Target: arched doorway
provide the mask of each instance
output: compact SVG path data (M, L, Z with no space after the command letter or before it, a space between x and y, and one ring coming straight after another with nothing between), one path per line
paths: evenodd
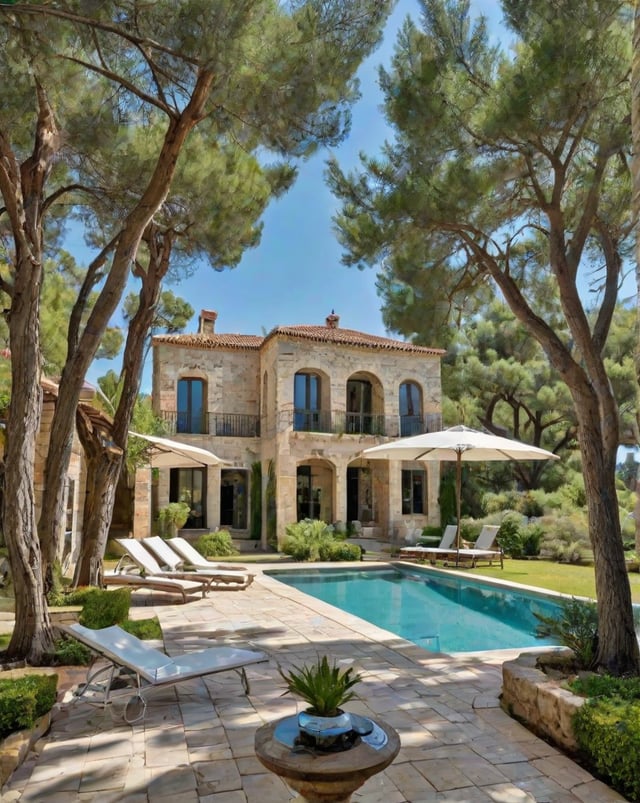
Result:
M316 519L331 523L334 519L334 496L335 474L333 467L321 461L311 461L298 464L297 473L296 508L298 521L305 519Z

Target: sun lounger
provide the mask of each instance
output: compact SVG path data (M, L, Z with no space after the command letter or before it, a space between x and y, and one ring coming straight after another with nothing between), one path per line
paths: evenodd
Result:
M191 547L200 558L200 562L197 566L191 561L185 559L173 545L174 538L170 539L164 539L159 536L143 537L142 542L154 555L163 566L172 571L186 570L193 571L202 571L206 573L221 572L232 572L239 576L246 576L247 572L246 567L232 564L224 565L207 561L195 548Z
M126 567L119 564L114 571L103 571L101 578L102 586L109 586L128 587L134 589L146 589L181 595L183 604L187 602L187 596L200 593L204 597L210 585L206 578L204 580L196 576L191 580L167 576L156 576L152 574L142 574L138 571L131 571L131 567Z
M456 525L446 525L441 541L438 547L408 546L400 549L400 556L403 557L433 560L438 556L445 556L449 554L456 538L457 530Z
M469 548L462 548L458 551L454 550L451 551L451 559L455 558L457 563L462 562L470 561L472 567L477 566L479 561L486 561L490 565L495 561L499 561L502 569L504 557L502 549L495 547L495 540L499 530L499 525L484 525L473 547Z
M250 690L245 670L245 666L269 660L264 652L227 646L217 646L172 657L149 645L117 626L93 630L76 623L59 629L86 645L96 655L106 660L107 664L96 668L90 667L85 681L73 694L95 705L106 706L119 698L128 698L124 710L124 717L127 722L132 723L143 719L146 711L145 692L216 673L233 670L239 674L245 694L249 694ZM132 720L128 715L129 708L138 705L142 709Z
M223 588L228 589L246 589L254 579L254 575L250 574L217 570L209 572L197 572L181 570L164 570L148 549L138 540L132 538L115 539L125 552L122 560L124 565L131 562L146 575L191 581L196 581L205 584L207 590Z
M165 542L181 556L186 566L206 570L222 568L223 569L232 569L238 571L245 571L246 567L233 564L224 565L213 563L208 560L202 555L198 551L189 541L184 538L176 535Z

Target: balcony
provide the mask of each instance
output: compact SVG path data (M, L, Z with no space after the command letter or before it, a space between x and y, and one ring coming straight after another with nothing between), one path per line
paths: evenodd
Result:
M343 435L366 435L392 437L402 437L436 431L442 427L441 413L433 413L422 416L386 416L382 414L352 413L341 411L325 411L296 409L284 423L299 432L310 432Z
M235 437L260 437L260 421L259 416L231 413L207 413L196 416L185 413L178 413L174 411L165 411L160 414L168 434L198 434Z
M279 418L279 430L290 428L297 432L322 433L336 435L381 436L393 438L410 436L442 429L442 418L440 413L432 413L421 416L386 416L382 414L352 413L342 411L325 411L296 409L281 412ZM196 416L165 410L161 415L167 434L200 434L220 437L255 438L261 435L259 416L231 413L210 413Z

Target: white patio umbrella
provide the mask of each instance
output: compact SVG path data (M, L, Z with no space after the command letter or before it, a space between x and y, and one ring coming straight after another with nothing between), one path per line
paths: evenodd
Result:
M205 449L170 439L130 431L129 435L144 439L150 444L149 453L150 463L153 468L181 468L199 466L211 466L222 465L226 462L213 453Z
M494 461L518 461L552 459L559 459L557 455L543 449L524 443L459 425L447 429L401 439L363 450L362 454L368 458L375 459L423 461L450 461L456 463L456 502L457 522L456 549L460 547L461 488L462 462L473 461L477 462Z

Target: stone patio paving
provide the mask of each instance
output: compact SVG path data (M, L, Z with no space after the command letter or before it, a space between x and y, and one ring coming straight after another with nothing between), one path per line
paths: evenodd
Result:
M255 582L245 592L215 591L206 599L179 605L157 593L135 593L132 617L159 616L168 652L180 652L224 643L256 647L270 654L270 662L247 667L252 692L247 698L234 671L150 693L145 722L128 726L120 717L121 704L106 712L79 702L69 703L69 693L55 715L51 731L0 792L1 801L64 803L71 801L130 801L134 803L280 803L294 799L294 793L259 763L254 752L254 733L261 724L296 713L299 703L289 695L282 696L283 685L277 667L308 662L325 653L365 674L357 689L359 698L349 703L349 709L372 718L382 718L397 729L403 746L393 764L354 793L353 803L425 803L429 801L516 803L605 803L624 800L568 758L507 716L498 706L504 653L456 657L429 653L396 636L290 588L265 575L257 565Z

